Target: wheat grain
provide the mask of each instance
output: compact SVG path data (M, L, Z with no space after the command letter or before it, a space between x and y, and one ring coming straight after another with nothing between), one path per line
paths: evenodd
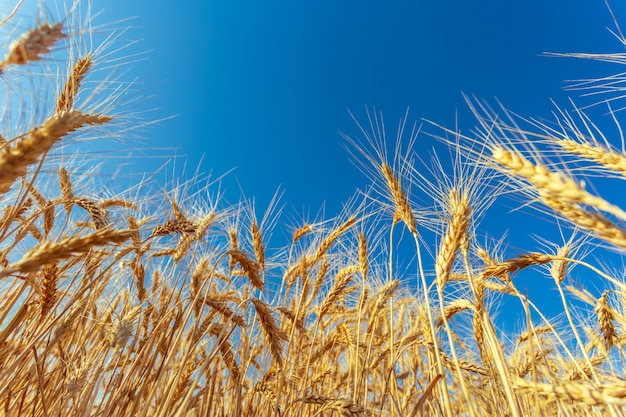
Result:
M605 216L600 213L587 211L576 205L566 204L560 201L554 199L549 196L541 196L546 205L552 208L577 225L595 234L602 239L622 249L626 249L626 231L619 227Z
M152 236L166 236L173 233L180 234L184 234L193 235L196 231L196 226L188 220L170 219L165 222L161 225L154 228L152 232Z
M109 327L108 336L109 345L116 350L118 350L124 347L131 336L136 320L140 314L142 306L138 305L127 312L118 320L114 324Z

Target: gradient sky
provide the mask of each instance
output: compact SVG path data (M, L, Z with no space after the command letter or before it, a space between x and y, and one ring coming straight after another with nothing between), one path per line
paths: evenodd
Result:
M541 56L545 52L619 52L621 45L606 29L614 27L609 11L602 0L534 0L516 1L488 0L475 2L457 0L415 1L290 1L192 0L184 2L165 0L93 0L94 9L103 11L95 22L108 23L130 18L131 29L122 38L141 41L124 53L146 52L128 68L126 76L137 79L137 91L151 98L139 104L139 110L157 108L146 117L156 119L176 116L140 131L146 147L173 149L187 161L189 176L196 167L216 177L235 169L223 181L227 198L236 202L242 193L255 198L261 213L279 187L284 191L283 202L294 217L314 215L324 203L329 216L338 213L344 201L369 183L352 162L339 131L355 135L358 130L347 109L364 122L366 105L383 111L387 125L393 128L409 106L411 121L425 118L452 127L458 110L460 127L466 132L476 124L464 105L462 92L493 101L496 97L508 108L523 116L551 118L552 100L567 107L567 97L578 97L578 92L564 92L565 80L604 76L621 70L606 64ZM155 161L136 159L133 171L154 170ZM626 3L613 0L613 12L626 23ZM419 154L428 154L434 142L426 137L418 141ZM491 225L497 238L511 225L505 221ZM114 28L126 26L127 22L113 24Z
M203 154L201 170L217 176L236 168L223 183L235 200L239 195L239 184L246 195L255 195L261 208L279 186L285 190L284 200L298 212L316 210L326 201L329 215L338 212L341 203L367 182L351 161L338 132L358 133L347 109L365 121L365 105L382 111L389 126L394 126L409 106L411 120L429 119L453 127L455 111L459 110L461 127L466 131L475 125L466 109L461 92L492 100L496 97L507 107L523 116L550 117L551 98L564 105L570 93L563 92L564 80L604 75L614 70L601 65L569 59L542 57L542 52L613 51L621 47L605 27L614 25L603 1L529 1L518 2L496 1L467 2L455 0L427 1L203 1L175 2L159 0L143 1L94 1L94 9L103 8L102 23L134 16L128 38L142 40L133 50L145 51L144 61L134 64L128 71L139 76L141 91L154 96L147 107L158 107L155 117L177 116L145 132L149 146L178 148L178 155L186 155L190 168L198 165ZM611 5L619 17L626 9L622 3ZM424 154L433 145L424 137Z

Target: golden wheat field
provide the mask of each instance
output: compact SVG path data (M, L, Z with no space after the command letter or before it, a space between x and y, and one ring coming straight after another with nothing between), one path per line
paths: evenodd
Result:
M416 169L410 144L419 133L401 122L396 154L387 154L380 115L372 111L359 136L347 138L372 182L371 194L354 196L340 216L309 224L275 224L293 236L283 248L266 247L272 216L258 216L250 200L228 205L217 193L201 199L170 189L150 194L139 184L127 190L96 190L98 165L72 158L72 143L87 140L108 141L124 134L129 122L117 109L125 88L100 69L116 48L87 42L91 28L72 7L57 21L41 21L21 32L5 30L14 15L2 17L0 32L9 38L0 63L0 80L6 87L0 133L0 413L4 416L449 416L625 416L626 388L623 351L626 344L626 285L619 269L585 259L587 249L603 246L621 260L626 249L626 212L591 189L590 184L597 175L623 182L626 168L623 137L605 138L583 112L557 112L554 125L527 120L468 97L478 127L469 135L432 125L453 156L452 170L428 177ZM488 246L478 237L482 217L504 194L511 194L550 221L561 223L565 240L545 243L545 250L509 255L503 242ZM516 275L528 269L539 271L553 282L564 313L558 318L546 316L517 284ZM514 335L501 333L494 319L504 298L517 304L521 331ZM569 275L573 267L595 278L595 289L574 284ZM393 251L401 240L411 253L409 273ZM623 53L579 56L626 64ZM409 193L420 193L431 201L424 207L415 207ZM623 114L613 112L617 128Z

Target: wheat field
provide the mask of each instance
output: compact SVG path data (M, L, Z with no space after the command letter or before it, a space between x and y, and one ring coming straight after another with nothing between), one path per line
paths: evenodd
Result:
M299 225L282 221L271 207L261 216L248 198L232 205L208 189L203 198L175 187L154 194L147 184L103 192L97 181L99 164L72 156L73 145L87 140L110 141L124 135L130 122L120 109L125 86L101 71L115 54L114 37L92 45L88 6L75 3L62 10L63 19L39 22L24 31L10 30L13 14L0 23L5 48L0 73L5 90L0 131L0 413L5 416L488 416L625 416L626 394L623 350L626 343L626 285L617 269L586 260L585 251L598 247L610 250L619 261L626 250L626 213L588 185L599 176L623 182L626 172L624 137L606 138L581 110L557 112L554 124L525 119L468 97L477 128L469 135L432 124L434 134L452 150L451 169L435 163L430 176L417 169L414 141L421 132L402 119L393 153L389 153L381 114L370 111L358 137L346 137L372 184L370 191L356 195L339 216ZM561 223L566 239L510 257L505 242L485 246L480 220L504 195L512 195L548 221ZM532 269L551 281L564 314L557 318L545 315L519 286L518 275ZM500 331L497 318L504 299L515 303L521 329L515 336ZM595 278L596 288L580 287L569 275L573 267ZM278 228L293 236L282 247L268 247L269 232ZM577 56L625 64L623 53ZM601 80L591 84L598 89L614 87ZM622 114L610 112L617 128ZM417 193L428 205L415 204ZM394 253L402 242L403 257Z

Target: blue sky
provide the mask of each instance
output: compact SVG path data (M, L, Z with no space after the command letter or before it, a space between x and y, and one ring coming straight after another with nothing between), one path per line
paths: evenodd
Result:
M357 188L368 186L368 180L353 163L339 132L355 135L359 132L347 109L364 123L366 106L382 111L388 126L394 127L409 107L409 121L427 119L453 128L457 111L461 130L468 131L476 124L463 101L462 92L492 101L497 98L508 108L523 116L551 118L552 99L567 108L570 95L577 100L578 92L564 92L565 80L604 76L620 71L618 67L586 61L541 56L545 52L616 52L621 45L606 28L613 28L612 18L603 0L545 0L468 2L457 0L419 1L239 1L93 0L93 10L103 10L96 23L113 23L112 27L133 26L119 41L141 40L122 53L141 53L140 60L127 67L124 77L136 79L136 94L149 97L137 104L137 110L157 109L144 114L147 119L166 119L136 132L143 139L129 146L166 149L155 153L167 159L169 152L182 157L176 161L178 173L182 161L186 161L188 178L196 168L215 177L231 171L221 182L227 198L236 202L242 194L255 198L261 213L279 187L285 192L282 200L290 219L313 216L325 204L327 216L336 215ZM526 227L517 227L502 218L511 206L499 210L488 232L497 239L511 227L512 243L527 251ZM132 160L134 173L153 170L160 161L142 158L142 151ZM416 142L420 155L427 155L436 143L425 135ZM626 3L615 1L610 4L618 19L626 23Z
M149 146L176 147L194 168L203 154L202 170L218 175L236 168L224 182L233 196L239 196L238 182L246 195L254 195L262 206L279 186L285 190L285 199L296 211L315 210L325 201L330 215L337 212L341 203L366 181L350 160L338 131L358 133L347 109L364 121L366 105L383 111L388 125L394 126L409 106L411 119L427 118L452 127L455 113L459 109L461 128L470 129L474 123L464 104L461 91L490 100L496 97L511 109L523 115L549 117L551 97L564 104L567 94L562 91L564 80L606 74L606 67L585 62L539 56L542 52L613 51L620 46L605 28L613 23L603 1L526 1L522 2L404 1L324 1L320 2L250 1L192 1L184 3L165 1L118 1L94 2L95 9L104 9L100 22L131 17L134 29L125 36L142 41L133 49L146 52L145 59L128 69L141 80L139 89L154 96L147 107L158 107L155 117L177 116L145 132ZM618 15L626 9L619 3L611 6ZM424 153L433 144L424 139Z

